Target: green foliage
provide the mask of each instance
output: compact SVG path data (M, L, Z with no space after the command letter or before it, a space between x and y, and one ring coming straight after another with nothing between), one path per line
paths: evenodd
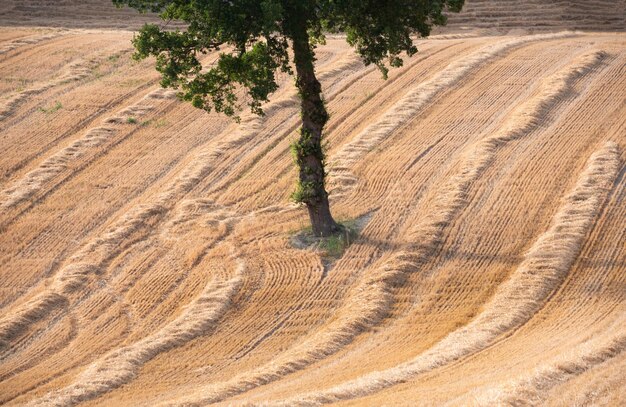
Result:
M403 62L400 56L403 52L410 56L416 53L417 49L413 44L411 37L414 33L426 38L430 33L432 25L445 25L446 19L444 12L446 10L459 12L465 0L392 0L380 1L344 0L336 1L320 1L323 16L322 23L323 28L332 32L345 32L347 36L347 42L356 48L366 64L374 64L378 66L386 78L388 69L384 64L386 60L391 67L401 67Z
M60 101L56 101L54 105L52 107L48 108L41 107L40 106L39 111L49 114L53 113L61 109L63 106Z
M4 78L0 79L1 80L9 84L11 84L15 87L14 91L16 92L20 92L24 91L27 87L29 83L30 82L26 79L22 78L15 78L8 77ZM14 82L17 82L17 85L14 84Z
M128 117L126 121L126 123L131 124L137 124L138 122L138 120L134 117Z
M355 241L358 236L359 230L349 227L345 223L341 223L341 231L328 237L325 237L320 240L319 247L327 257L334 259L339 259L350 245Z
M309 130L301 127L300 132L300 138L296 141L292 142L290 148L295 161L299 166L304 165L303 159L308 156L314 156L323 162L325 159L324 149L319 143L315 142L314 138Z
M296 231L292 231L291 243L294 247L318 250L322 256L327 260L334 261L340 258L346 250L357 238L364 225L361 219L351 219L339 223L340 226L339 231L329 236L321 237L313 236L311 227L305 227Z
M167 120L163 119L159 119L154 122L154 127L156 128L160 128L165 126L169 124Z
M127 5L143 12L150 11L159 13L163 21L176 20L186 23L185 30L171 30L151 24L146 25L133 39L136 50L135 60L152 56L156 58L156 68L162 75L161 85L180 90L181 97L195 106L208 111L215 110L234 117L240 109L239 97L243 97L253 113L262 114L261 104L278 88L275 75L278 70L292 74L289 58L288 49L305 35L310 51L299 56L312 62L314 58L313 48L324 43L324 31L345 31L349 43L354 46L366 64L375 64L387 76L388 66L397 67L402 65L401 54L413 55L417 50L413 44L411 35L428 36L432 26L446 24L445 10L460 11L464 0L246 0L197 0L112 0L118 6ZM220 51L217 61L204 67L200 59L212 51Z
M298 203L304 203L311 202L315 201L318 197L318 191L324 185L316 184L315 182L307 181L303 182L299 181L296 186L295 190L290 197L293 202Z
M298 203L307 203L314 202L319 198L319 194L324 190L324 178L326 174L324 173L325 159L324 146L317 142L309 130L305 128L300 128L300 138L292 143L290 147L292 155L296 164L300 169L301 173L304 173L306 179L311 179L311 181L305 181L299 180L294 191L290 197L293 202ZM314 168L310 166L307 161L307 157L314 157L322 163L322 168ZM316 171L320 171L317 177L312 176Z
M320 243L320 248L324 251L327 256L334 258L340 258L348 244L346 239L344 237L342 233L337 235L333 235L323 239Z

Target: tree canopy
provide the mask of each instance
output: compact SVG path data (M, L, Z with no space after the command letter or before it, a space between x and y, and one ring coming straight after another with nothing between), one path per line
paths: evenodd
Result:
M147 24L134 39L137 59L156 56L156 68L162 75L162 86L178 89L181 98L206 111L215 110L234 117L242 108L242 99L254 113L263 114L262 105L277 88L276 74L280 71L294 75L301 100L302 124L299 139L292 145L300 179L291 198L307 205L314 235L327 236L342 230L331 216L325 184L326 171L322 135L328 116L323 100L321 85L314 74L315 47L325 41L324 32L345 32L347 42L354 47L366 65L376 64L386 77L389 67L401 67L403 52L410 56L417 52L413 39L415 35L428 36L433 25L442 25L446 23L445 11L460 11L463 0L114 0L117 5L127 5L142 11L158 12L164 21L181 20L186 27L181 30ZM203 67L203 55L218 53L216 61Z
M233 116L241 109L235 88L240 87L247 93L247 102L253 112L262 113L261 105L278 86L275 75L278 69L291 74L288 50L295 26L306 27L313 46L324 42L324 32L344 32L348 43L354 47L365 63L378 65L385 76L388 69L385 64L394 67L402 66L401 54L413 55L417 50L411 38L416 35L428 36L432 26L446 24L445 9L460 11L464 0L235 0L113 0L118 5L124 4L142 11L158 12L163 20L178 20L186 23L185 30L170 30L153 24L145 26L134 40L137 58L156 56L156 68L162 75L162 86L179 88L183 99L191 102L194 106L208 111L214 110ZM203 69L200 56L215 51L221 51L218 62Z

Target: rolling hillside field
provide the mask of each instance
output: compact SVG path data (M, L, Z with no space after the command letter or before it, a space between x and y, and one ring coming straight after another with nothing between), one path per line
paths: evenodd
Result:
M464 13L450 17L450 27L416 42L419 52L384 79L377 67L364 65L339 34L317 49L316 67L331 117L326 129L329 191L333 216L359 230L343 253L332 253L302 239L309 224L306 210L289 201L298 175L289 149L300 123L299 102L292 78L284 75L262 118L244 111L240 124L218 113L208 114L178 100L174 91L160 88L153 60L133 61L132 30L155 18L113 8L109 1L28 1L0 1L0 394L0 405L20 406L303 405L450 405L625 406L626 402L626 5L625 1L468 1Z

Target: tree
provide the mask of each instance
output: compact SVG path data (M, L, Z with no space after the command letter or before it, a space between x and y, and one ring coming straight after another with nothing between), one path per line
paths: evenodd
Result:
M464 0L112 0L118 6L126 5L141 11L158 12L162 19L183 21L185 29L169 30L153 24L146 24L132 41L136 49L135 58L156 57L156 68L162 75L161 86L179 89L179 97L206 111L214 110L236 118L241 108L240 99L245 100L253 113L263 114L262 105L278 87L275 77L277 71L294 74L301 101L302 123L298 138L292 148L299 171L298 187L291 197L297 202L305 204L308 210L314 235L327 237L341 229L331 215L325 183L325 159L322 141L323 129L329 118L322 96L321 86L314 73L315 48L324 42L324 32L344 32L348 43L355 48L366 64L376 64L386 78L388 67L402 66L401 54L414 55L417 51L412 39L413 35L428 36L433 25L445 25L445 11L460 11ZM199 57L212 51L221 51L217 62L208 67L203 67ZM289 50L293 56L292 66Z

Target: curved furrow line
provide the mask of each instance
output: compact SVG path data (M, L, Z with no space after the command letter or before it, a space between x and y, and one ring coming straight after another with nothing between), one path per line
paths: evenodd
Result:
M468 204L469 198L467 194L471 185L484 172L495 156L497 149L508 142L531 133L540 125L545 126L554 110L560 102L574 96L572 86L577 80L603 63L607 56L602 50L581 55L562 70L546 78L539 80L538 89L532 97L516 106L509 114L508 118L498 130L461 152L461 168L437 193L437 199L429 200L428 210L425 215L421 215L417 224L406 233L404 248L410 252L393 256L389 263L397 261L412 270L427 259L434 256L444 237L444 230L449 226L454 215ZM420 242L416 246L413 242ZM400 285L398 281L393 285Z
M237 363L236 358L245 356L247 350L252 346L261 346L273 335L276 321L258 312L266 307L266 311L275 310L278 316L281 309L287 312L294 307L286 306L291 302L276 302L290 296L307 297L304 287L316 286L321 270L321 265L316 255L303 251L301 257L295 249L290 249L291 253L284 250L284 239L267 236L261 240L247 241L247 237L248 224L256 228L259 222L250 215L249 222L239 223L237 233L241 233L246 241L238 240L239 235L235 234L232 239L244 250L246 258L254 258L256 263L252 265L246 279L247 286L238 302L237 310L231 315L225 328L220 330L218 339L207 339L213 346L204 346L205 342L200 343L192 352L197 353L193 358L200 361L215 358L217 354L230 354L223 361L227 366ZM211 362L211 371L222 365L222 360L218 357L216 362ZM267 304L267 297L272 297L275 302ZM242 324L234 324L233 321L248 321ZM170 357L175 359L182 351ZM142 382L134 386L143 387ZM285 322L281 327L288 327ZM252 307L248 306L252 302Z
M418 224L408 230L405 235L405 250L396 252L380 266L377 275L372 276L365 282L363 291L352 300L347 308L353 310L363 310L363 315L367 315L360 323L366 327L383 318L393 301L393 290L395 286L401 285L408 272L416 269L428 259L432 257L442 242L444 231L458 213L465 207L467 191L493 159L497 148L508 141L530 132L547 112L550 106L559 101L568 91L571 83L600 63L604 57L604 53L596 52L583 56L565 69L544 80L538 94L516 109L501 130L483 140L463 154L460 171L446 183L438 193L438 197ZM365 310L361 304L369 304Z
M37 44L41 42L59 37L66 34L71 31L65 30L59 30L59 31L30 37L26 38L22 38L14 40L0 47L0 55L4 54L11 51L24 46L33 45Z
M544 405L553 407L588 406L599 406L624 405L624 392L618 389L623 389L623 381L626 376L626 352L621 352L620 354L600 364L596 364L583 372L565 381L565 383L559 383L549 389Z
M238 260L237 267L232 278L228 280L218 281L213 280L208 283L200 295L183 309L182 313L178 317L155 333L133 344L114 350L89 366L72 384L62 389L53 391L43 397L28 404L34 406L72 406L85 401L90 400L132 381L138 374L144 364L158 355L171 349L181 346L199 336L204 335L212 330L229 308L232 300L239 290L243 277L245 265L243 260Z
M0 206L7 208L12 207L30 198L38 192L50 181L67 168L74 161L78 160L92 150L104 144L113 138L117 133L114 124L122 124L131 118L135 119L145 115L150 111L155 109L155 105L149 102L153 99L162 99L167 98L171 99L175 96L175 92L156 89L148 94L138 102L120 111L116 116L106 119L103 126L90 129L83 137L73 142L44 161L36 168L26 174L11 186L0 192Z
M564 352L552 360L537 367L530 373L496 386L484 389L478 389L461 398L451 401L449 405L467 405L467 400L472 400L475 404L487 406L496 405L516 405L527 403L539 405L545 403L545 394L552 388L573 379L589 370L618 356L626 351L626 334L623 328L626 321L623 317L615 323L618 333L611 335L604 334L586 341Z
M21 91L0 102L0 121L4 120L14 113L18 106L30 97L44 92L54 87L81 80L89 76L93 68L97 66L106 57L111 57L111 55L103 55L103 53L97 53L97 54L85 60L80 60L70 63L62 70L62 74L57 78ZM118 56L120 54L113 54L113 57Z
M4 169L4 177L8 178L37 159L49 153L51 149L59 147L62 140L84 130L95 120L115 109L122 108L127 105L127 101L143 93L158 84L159 78L152 75L147 79L143 67L139 65L130 70L124 70L123 60L119 58L131 52L132 48L114 43L114 52L107 58L98 60L99 63L106 62L106 64L96 65L97 74L88 76L88 80L81 81L80 85L60 87L57 95L67 97L70 92L72 96L81 99L85 96L86 89L97 90L99 86L106 87L106 85L121 88L132 87L131 91L120 94L116 97L111 96L102 100L96 95L96 109L86 111L84 116L75 122L67 123L57 127L59 133L52 137L49 133L38 131L32 133L28 132L29 137L25 140L34 151L27 150L19 153L12 153L20 160ZM19 114L6 121L0 121L0 127L4 127L12 137L3 140L7 147L15 147L16 137L20 137L20 141L25 139L11 127L23 127L30 117L37 113L41 108L37 106L32 106L26 110L22 109ZM204 58L208 63L212 63L213 54L209 54ZM53 118L60 120L68 117L66 113ZM100 84L103 80L107 84ZM44 144L39 140L44 139ZM104 52L100 50L99 55ZM103 67L105 71L100 71Z
M219 163L219 159L231 148L243 139L250 140L261 129L264 120L272 113L281 108L290 101L280 100L268 104L264 109L267 115L249 120L249 127L241 127L233 133L197 154L191 164L183 169L164 191L154 198L150 204L137 205L126 213L115 225L106 230L103 234L87 244L68 260L68 264L61 269L54 278L54 282L43 292L6 314L0 321L0 349L7 346L10 340L20 335L34 323L46 317L51 310L68 305L67 296L81 288L121 251L139 239L144 238L146 233L154 233L154 225L149 223L159 223L175 203L211 172ZM46 171L34 174L35 179L41 177L46 180L65 168L65 155L70 157L83 150L65 149L60 152L63 158L52 163L52 175ZM18 189L4 196L15 194L20 197L31 193L26 182L24 190ZM140 104L154 95L169 95L168 91L158 89L139 102ZM119 114L128 113L126 109Z
M68 261L53 278L51 283L43 291L24 303L12 309L7 310L0 322L0 349L6 348L11 340L21 335L35 323L47 317L52 311L70 305L69 296L84 287L95 276L99 274L104 266L118 253L142 237L147 231L150 221L156 217L160 217L165 210L162 204L140 206L129 212L115 225L107 230L102 235L86 245L74 255Z
M466 201L468 198L462 190L477 177L478 173L482 173L491 161L496 150L499 146L522 136L532 131L540 124L544 125L550 120L549 115L562 100L573 96L573 91L571 87L577 80L603 63L607 56L603 51L597 51L584 54L574 59L567 67L548 77L538 80L538 90L524 102L517 104L509 113L506 120L497 130L479 142L460 152L464 168L448 185L447 194L455 200ZM428 206L430 214L442 211L440 202L434 201L432 208ZM399 226L407 221L406 216L401 214L392 216ZM400 195L394 196L392 200L406 205L401 195L406 193L405 187ZM425 246L436 245L441 235ZM435 144L441 142L440 137ZM417 241L422 239L416 236ZM403 217L404 221L398 222Z
M566 38L576 34L566 32L553 34L541 34L502 41L485 47L473 53L466 57L452 63L429 80L418 85L410 90L380 118L373 124L367 127L339 150L332 159L330 166L333 176L330 183L331 187L331 194L337 197L347 193L356 182L356 177L352 174L351 169L360 159L382 141L413 117L438 95L457 84L470 72L480 67L483 63L500 55L510 49L534 41Z
M193 163L182 171L180 178L179 189L187 190L209 175L216 165L224 164L217 159L224 156L230 151L242 146L260 134L269 118L277 113L290 108L295 109L297 105L297 95L292 91L286 91L282 96L263 106L264 116L259 116L251 114L247 114L242 118L241 123L214 144L210 144L197 153ZM346 68L353 67L360 62L353 57L346 57L342 66ZM342 72L338 69L333 69L326 71L322 71L321 77L334 77ZM226 171L216 171L222 179L229 173ZM231 157L236 159L235 163L242 159L242 156ZM232 160L227 162L229 167L233 166ZM169 192L176 194L174 189Z
M285 217L289 211L292 217L297 208L273 206L240 215L227 207L205 199L182 201L171 221L166 222L162 235L174 234L178 235L191 227L190 223L202 222L202 224L211 224L216 221L227 222L237 221L238 232L233 237L246 252L246 257L258 259L259 263L263 264L263 281L260 287L249 290L251 296L240 303L239 308L244 312L254 313L259 309L267 307L271 308L274 301L297 287L302 298L308 298L311 291L315 289L323 270L323 266L317 253L299 251L293 248L285 247L284 239L266 235L262 240L264 245L260 248L258 236L252 241L243 240L252 232L246 226L258 216L269 211L276 215L279 210ZM251 337L251 341L235 351L233 361L240 359L269 338L278 328L286 325L291 316L304 306L304 303L295 307L291 307L280 317L279 321L253 318L251 323L236 325L229 332L229 337ZM203 242L189 260L195 263L206 253ZM259 274L251 271L250 280L256 280ZM243 304L254 303L253 309L246 309ZM239 234L245 230L245 237ZM263 294L267 290L273 294ZM295 274L292 270L299 270Z
M0 356L2 370L0 374L0 383L4 382L12 377L37 365L43 359L47 356L40 355L28 358L24 357L20 358L21 350L30 347L35 347L42 337L45 337L50 330L47 326L46 329L39 332L31 337L24 343L20 345L20 349L16 352L12 352ZM66 315L59 315L58 319L68 318L69 322L69 327L67 335L46 349L53 355L63 350L76 339L78 331L77 322L74 315L70 314ZM55 320L52 324L60 330L64 328L61 321ZM11 400L4 400L0 399L0 404ZM49 338L45 341L49 344Z
M62 140L81 130L91 122L110 110L122 104L127 100L153 86L156 81L150 81L108 102L101 106L94 112L88 115L69 127L57 136L44 144L42 144L40 150L32 154L27 154L18 162L13 165L5 171L4 176L7 177L25 167L31 162L42 156Z
M335 122L331 120L324 129L327 134L334 133L338 127L346 124L351 124L350 122L346 123L345 119L355 114L359 110L368 107L367 102L378 95L383 92L388 92L394 83L410 78L408 74L420 64L427 60L434 59L443 53L453 48L460 48L464 50L467 45L460 42L453 42L453 43L437 47L429 48L425 51L422 48L415 58L406 61L402 68L393 76L386 79L383 86L376 86L363 103L351 107L346 110L340 110L339 113L343 119ZM356 85L358 81L376 69L371 69L365 70L362 74L345 85L342 89L337 91L336 94L341 93L348 88ZM353 127L342 131L350 135L357 124L352 124ZM339 109L345 107L340 105L336 107ZM380 110L380 105L375 106Z
M136 325L137 321L145 318L133 316L134 313L130 308L123 296L128 290L128 285L132 286L132 282L121 287L117 286L114 287L113 274L108 281L102 279L97 282L99 289L86 291L83 291L80 298L71 304L73 308L78 309L82 307L81 312L85 315L92 315L86 322L86 326L97 324L94 320L93 315L103 315L103 311L94 311L92 307L100 302L97 297L109 299L113 299L112 304L119 304L119 315L124 315L131 325ZM55 371L56 367L54 363L51 363L53 367L52 376L46 376L45 379L20 393L13 396L16 397L27 393L45 384L70 370L83 366L93 360L89 353L85 354L80 352L75 348L70 347L70 343L66 343L62 350L67 354L74 350L75 358L72 365L59 372ZM116 339L121 343L131 332L130 324L125 330L123 335ZM53 318L42 333L44 333L53 328L57 322ZM104 350L107 351L117 346L114 342L106 346ZM46 352L44 361L54 355L50 352ZM11 357L16 358L16 353L11 349ZM84 339L88 338L89 334L82 334ZM78 347L84 342L79 342L75 345ZM176 313L178 306L176 309L172 310L172 314ZM11 375L20 372L11 371ZM32 341L32 336L27 340ZM92 304L86 306L86 303ZM84 315L82 320L85 321ZM173 275L169 273L166 275Z
M368 108L368 101L384 92L389 92L389 88L393 86L396 81L402 81L409 78L408 73L418 64L439 54L458 44L451 44L436 49L430 53L423 54L406 64L397 75L390 78L385 82L385 86L375 86L363 103L352 105L346 110L341 101L335 102L346 92L359 86L361 80L376 71L376 67L369 67L360 70L358 74L347 76L344 84L339 83L336 89L330 88L324 93L328 95L325 99L331 112L331 120L325 129L326 134L332 135L333 139L337 138L336 129L342 127L340 131L344 134L350 134L351 130L359 125L351 122L350 117L360 110ZM251 195L247 192L249 201L262 193L257 191L266 191L269 185L274 184L276 179L287 177L294 168L290 165L285 165L284 158L289 156L290 145L284 137L271 142L266 147L238 177L243 178L253 170L262 172L269 171L273 172L276 176L270 177L271 181L267 181L255 188L256 192ZM252 189L245 182L231 183L222 182L219 188L211 189L211 193L221 192L227 190L227 196L241 196L243 191ZM299 127L299 122L294 121L290 129L284 133L285 137L291 135ZM259 161L271 154L270 158L259 167L255 167ZM325 79L323 73L321 79Z
M290 212L294 212L298 209L293 206L270 206L246 213L238 213L233 206L225 206L204 198L185 200L179 203L174 211L174 215L165 223L159 236L165 241L181 234L190 233L194 226L200 223L204 225L212 225L216 223L222 223L229 224L237 222L237 228L248 232L247 223L242 223L248 220L253 220L259 215L270 212L275 215L279 213L285 216ZM301 257L292 255L298 250L284 247L283 239L275 239L270 243L271 236L265 236L263 251L258 246L258 236L251 241L239 240L244 237L235 233L234 237L242 247L255 253L246 257L260 258L267 268L274 271L266 270L264 274L281 279L268 282L271 291L287 286L309 286L309 284L302 281L296 281L296 276L314 280L314 274L321 274L321 270L316 269L310 270L310 273L292 273L288 270L300 270L311 268L307 258L319 260L318 256L308 252L301 253L307 257L306 261ZM202 248L189 260L193 263L198 262L200 257L207 253ZM268 296L258 300L255 305L261 307L272 301ZM271 245L275 241L279 246L273 250L267 250L267 245ZM321 261L314 265L321 269ZM241 329L247 329L243 325Z
M348 343L361 332L384 318L393 300L393 288L401 284L406 275L432 256L440 245L445 229L466 204L467 190L494 158L497 147L530 131L553 104L568 91L571 83L601 62L604 57L604 53L595 53L582 57L564 70L546 79L540 93L517 110L501 131L480 142L463 155L460 171L442 187L435 202L419 223L409 229L405 235L405 250L396 252L376 268L376 272L365 277L348 300L333 323L284 354L276 358L271 364L237 376L226 382L207 387L201 392L206 395L200 399L181 400L183 404L188 402L201 404L219 401L275 380L336 352Z
M402 348L401 343L407 343L413 340L417 341L417 346L424 347L423 342L420 342L420 337L424 331L422 325L432 326L436 326L440 323L444 324L448 322L445 317L441 319L435 319L431 317L421 304L419 308L423 310L420 319L412 318L408 321L402 317L406 311L399 311L397 307L403 307L405 310L414 308L415 300L422 304L424 300L432 295L436 291L430 286L425 289L422 279L424 275L438 272L422 267L417 274L411 275L409 280L411 284L404 284L400 290L394 291L395 299L394 308L389 316L394 318L384 321L396 325L392 327L386 324L376 327L375 334L367 335L365 346L363 341L353 344L345 351L320 367L318 371L313 372L314 369L310 369L309 375L320 380L326 380L330 383L331 379L326 379L326 374L331 377L349 375L349 373L342 374L338 372L350 372L351 369L359 369L359 360L364 364L369 363L371 367L366 370L362 374L376 369L375 362L371 361L376 358L365 356L372 352L375 354L377 350L385 349L383 354L376 356L378 363L385 364L392 366L396 363L400 363L404 360L412 358L417 352L417 350L412 352ZM595 52L584 54L573 61L578 61L575 66L570 69L573 71L588 71L592 66L600 64L603 70L597 69L594 70L594 76L590 75L581 80L577 80L572 84L577 93L566 91L564 95L557 98L557 105L551 109L547 117L540 120L540 129L537 129L535 137L525 139L519 145L517 142L513 148L520 151L524 151L523 144L530 142L537 144L535 138L540 135L543 137L553 134L554 129L562 118L562 114L571 110L569 106L580 105L587 103L587 99L583 98L590 87L599 83L606 83L605 76L608 70L604 68L608 59L611 60L611 58L605 57L603 52ZM448 267L447 274L452 276L444 283L439 284L437 288L443 288L444 294L435 302L429 301L439 308L437 314L441 314L441 310L446 308L440 308L437 304L452 304L456 302L452 299L451 295L458 295L462 290L468 298L474 296L466 293L476 293L475 284L485 284L485 280L483 276L480 266L472 265L469 272L463 265L459 272L459 276L471 275L471 279L457 277L454 268L459 266ZM282 393L283 395L300 391L299 389L308 385L315 385L316 380L309 377L305 371L304 373L300 373L292 380L287 379L275 386L270 387L265 391L261 390L249 396L257 400L264 400L269 397L261 394L273 394ZM454 229L462 228L464 223L462 219L470 215L482 193L477 191L478 188L472 187L471 194L471 207L464 209L463 215L454 220ZM393 389L388 389L384 392L375 396L377 404L389 397L396 397ZM406 358L390 364L385 358L385 352L392 358L405 352L409 354ZM496 239L486 243L484 239L482 241L483 244L493 247L506 242L506 238L503 240ZM411 392L411 396L419 400L428 400L431 398L421 393ZM544 91L539 93L545 93L546 83L555 82L555 78L564 76L561 73L544 80ZM518 264L519 260L507 257L505 260L508 264L507 269ZM491 226L481 224L479 229L471 230L464 230L459 233L466 234L472 234L484 227L487 228ZM619 139L619 135L606 131L607 138ZM448 252L451 243L450 238L445 236L446 252ZM459 326L453 326L441 333L440 338ZM457 309L447 313L450 317L454 317L458 314L459 307ZM508 173L504 179L510 179L521 180L525 178L517 176L512 178ZM512 209L500 211L502 213L519 213ZM412 299L408 302L400 295L411 295ZM498 170L502 167L498 166L493 166L487 171ZM470 216L473 219L482 218L476 213ZM349 380L356 376L354 374L339 381ZM587 60L590 66L584 64L580 65L583 60ZM454 368L446 367L447 371L454 372ZM445 377L445 373L438 372L436 375ZM369 399L362 402L366 404L373 401ZM438 264L436 262L429 262L429 266ZM489 188L493 187L490 181L487 184ZM574 95L577 97L574 101L570 101ZM497 228L500 228L501 222L499 219ZM476 259L476 256L472 253L471 259ZM346 356L351 354L356 357L350 358ZM411 388L408 384L401 387L407 388ZM420 298L420 293L424 293L424 298ZM391 343L395 344L396 348L391 348ZM331 364L335 366L332 369L327 366ZM593 240L602 239L599 237L595 236ZM430 205L423 205L428 210ZM487 285L494 282L487 280ZM418 386L423 386L421 379ZM581 137L576 140L587 140ZM473 250L470 248L464 247L465 250ZM511 150L507 149L507 157ZM400 332L397 336L392 332ZM621 217L618 216L611 219L618 219ZM475 296L470 300L475 302ZM574 76L580 76L583 74L579 73ZM498 206L502 202L498 199ZM426 318L426 325L422 322ZM443 253L443 257L445 258L447 254ZM490 180L495 179L490 175ZM530 102L532 106L536 102ZM392 219L395 216L387 216ZM241 399L245 398L245 395L239 398ZM457 263L452 259L453 264ZM534 89L533 93L538 93ZM458 235L455 231L453 235ZM401 294L396 293L401 290ZM500 154L497 159L500 160ZM413 328L417 325L419 328ZM550 122L554 119L554 123ZM451 261L448 257L447 261ZM384 348L381 344L385 344ZM443 389L440 393L444 393ZM617 241L620 241L618 236ZM388 339L391 337L395 339Z
M569 62L570 58L560 50L565 41L557 41L547 48L544 43L530 44L531 48L521 47L495 61L482 65L480 71L472 73L479 81L466 79L456 85L455 98L469 98L484 107L484 111L475 104L461 103L455 100L448 101L449 94L440 96L443 103L429 103L427 109L410 120L408 125L399 128L376 147L376 154L371 154L359 161L352 170L362 175L352 179L352 183L358 180L352 193L337 202L348 207L358 204L369 196L382 197L386 195L385 202L396 201L400 203L391 203L400 215L389 217L399 226L407 220L401 211L409 204L404 197L408 182L396 183L390 189L387 175L391 166L377 159L376 155L395 156L405 164L394 169L403 173L421 172L425 168L434 168L430 177L410 181L415 184L416 180L422 189L449 168L447 158L441 159L441 149L447 149L451 146L458 146L448 152L448 156L454 156L473 140L494 131L510 116L512 109L518 106L525 99L533 96L533 90L545 74L536 68L542 63L530 64L524 56L530 52L538 50L560 68L565 65L560 60ZM421 126L431 129L434 125L439 131L435 134L430 130L427 144L417 130ZM518 88L518 92L511 92L508 98L503 97L504 83L511 82L511 88ZM421 152L411 161L406 160L408 152ZM553 55L547 54L546 49L556 49ZM460 103L465 106L462 113L458 113ZM490 86L493 80L498 80L499 85ZM481 113L475 114L473 109L478 109ZM526 86L519 87L521 80ZM536 73L529 76L530 69ZM578 40L570 40L569 42L578 43ZM492 75L503 79L493 79ZM442 121L451 124L441 125ZM472 115L465 114L468 110Z
M34 390L54 380L60 376L87 364L100 354L122 345L129 334L133 317L128 305L121 296L107 287L105 294L101 292L98 298L83 297L78 302L87 307L77 312L71 311L67 314L57 314L57 318L52 318L49 324L40 328L38 333L27 338L27 342L32 342L32 348L20 349L16 352L10 350L10 358L19 363L27 359L28 364L19 364L18 368L6 369L8 375L1 383L6 394L2 394L7 398L1 402L9 402ZM110 323L124 319L124 330L116 330L116 335L111 335L111 332L100 332L110 340L104 342L107 346L93 348L88 352L80 351L80 347L84 340L93 335L93 325L104 325L111 329ZM72 326L69 336L61 339L55 347L50 347L50 333L55 331L60 320L68 317ZM29 376L29 372L36 371L43 366L49 366L48 374L44 377L31 376L34 380L30 382L28 387L22 388L17 392L12 388L12 384L20 381L20 377ZM69 366L65 365L58 371L58 361L67 359L70 354L74 356ZM78 321L85 321L85 315L91 315L87 324L81 324L79 329ZM42 348L36 349L45 342L45 353Z
M195 269L210 252L224 242L232 232L233 222L229 219L218 216L208 216L200 220L206 222L204 227L211 233L192 233L184 231L179 231L167 238L179 242L182 238L191 245L196 243L190 254L180 245L172 244L173 248L181 249L183 253L172 252L161 256L161 264L165 263L164 269L171 268L174 263L174 259L181 258L185 254L189 255L185 259L185 267L176 273L170 273L166 271L154 272L155 266L151 267L151 273L143 275L142 281L137 281L133 286L124 286L124 291L134 290L133 299L134 308L138 317L145 321L152 315L158 316L163 314L162 309L164 303L171 298L176 298L176 294L184 287ZM149 246L168 246L162 239L163 233L151 242ZM159 301L153 301L156 297Z
M263 263L264 278L261 290L253 295L250 301L254 306L244 312L252 319L259 309L285 309L274 318L257 320L252 323L233 327L227 335L241 335L250 339L250 341L237 348L234 354L235 360L240 359L269 338L282 327L288 325L301 309L312 306L307 300L282 308L282 298L289 298L292 292L298 292L299 298L308 299L317 287L317 283L323 272L323 263L317 254L307 251L299 251L293 248L284 248L282 239L276 239L272 250L262 250L254 247L248 248L250 254L261 259Z
M362 397L403 382L418 375L480 351L504 334L514 330L529 320L564 279L577 256L586 236L593 224L606 195L612 186L619 168L619 150L615 142L608 142L591 156L585 169L557 212L549 229L537 239L509 280L502 284L481 313L469 324L453 332L427 351L410 361L386 370L372 373L323 391L307 394L280 402L286 405L315 405ZM509 312L503 313L503 308Z
M399 226L407 223L409 214L417 202L423 201L420 197L436 180L452 168L447 157L454 157L474 139L497 129L509 114L512 108L518 105L523 98L531 96L541 74L535 67L535 74L528 75L529 66L523 56L528 51L523 47L483 65L455 87L453 99L471 101L485 105L490 114L483 113L472 116L460 114L453 120L449 119L460 109L473 111L475 104L454 102L448 103L449 94L439 96L442 102L432 101L424 110L397 129L371 155L360 160L352 171L360 170L359 181L350 195L333 202L343 209L362 205L364 200L372 207L379 206L382 199L387 211L381 230L390 230L390 235L397 235ZM523 87L504 99L501 84L486 92L483 87L491 85L492 75L518 77L526 84L526 91ZM411 160L401 160L408 152L419 153ZM399 182L389 183L389 179L397 178L396 174L405 174ZM431 169L427 177L421 176L413 177L427 168ZM426 134L422 135L416 129L425 126ZM531 44L533 50L537 50L540 44ZM377 155L384 155L387 159L376 159ZM561 50L554 54L566 56ZM511 83L512 87L519 87L519 83ZM558 41L558 50L564 41ZM561 65L558 60L554 59L555 64Z
M128 213L129 209L124 206L124 202L121 202L117 205L113 205L104 211L100 211L97 218L83 229L80 236L74 241L77 245L74 247L71 246L64 249L54 258L52 264L46 267L45 273L40 278L47 279L59 269L72 253L81 248L80 242L86 239L88 242L93 231L98 229L107 223L107 220L115 219ZM75 176L92 162L88 160L73 168L73 172L70 173L58 183L54 184L52 188L47 190L35 199L30 201L29 205L20 210L17 215L4 224L0 224L0 228L4 228L16 221L21 216L26 214L46 198ZM142 185L140 189L126 195L125 199L132 202L148 190L159 179L164 178L171 168L181 161L183 157L179 156L167 167L158 172L147 184ZM122 142L134 134L136 130L132 130L131 132L116 140L108 146L110 148ZM22 288L21 292L23 297L26 297L26 293L36 285L36 281ZM8 307L6 305L16 300L13 298L0 303L0 307ZM107 150L102 150L94 156L96 160L108 152ZM169 112L174 105L169 105L160 112L164 113ZM121 249L120 253L122 253L134 244L131 244ZM24 247L19 250L31 250L27 247Z
M4 326L0 324L0 338L5 334L10 338L20 334L24 330L37 321L45 318L55 309L70 306L77 306L99 290L91 291L76 301L70 301L68 296L70 291L75 292L103 271L116 255L128 249L140 241L147 241L146 229L152 227L151 223L165 212L164 207L147 205L134 208L134 212L127 213L117 225L111 228L70 259L70 264L62 269L55 277L53 286L42 294L27 302L16 307L18 311L13 314L9 311L9 315ZM0 343L0 350L10 345L6 341ZM14 332L4 329L12 327ZM55 298L59 300L54 303L50 303ZM55 325L53 320L49 326Z
M63 344L63 347L57 350L58 354L62 352L66 355L74 355L70 363L59 368L58 363L50 363L49 359L56 358L58 360L68 356L61 355L57 356L48 352L45 353L40 351L39 358L39 364L52 367L46 375L30 382L28 387L21 388L19 392L15 393L2 402L8 402L34 391L63 376L77 369L83 368L94 361L94 356L98 356L92 350L79 352L76 348L82 344L80 339L90 337L89 333L82 333L88 328L82 325L79 336L77 331L70 339ZM114 302L120 304L124 308L127 304L123 297L126 292L125 287L114 287L113 281L104 282L107 292L106 297L109 293L116 298ZM101 351L108 352L112 349L123 346L123 344L131 332L125 332L106 345ZM78 308L86 302L90 301L95 294L103 295L101 291L94 291L96 292L86 293L77 301L72 304L73 308ZM52 318L45 328L42 334L47 334L48 331L54 328L60 318L65 317L66 314L58 314L58 316ZM128 320L138 319L129 314L133 313L128 309ZM24 357L19 353L15 354L10 350L11 357ZM71 316L76 313L76 310L70 310L67 315ZM35 371L41 366L34 366L31 372ZM19 381L19 377L12 377L14 382ZM20 372L11 371L11 375L15 375ZM101 310L97 315L106 315ZM150 261L146 268L150 268L152 263ZM28 340L33 341L32 335ZM81 310L83 314L86 314L85 310ZM94 324L93 320L88 323ZM78 331L77 326L73 328Z

